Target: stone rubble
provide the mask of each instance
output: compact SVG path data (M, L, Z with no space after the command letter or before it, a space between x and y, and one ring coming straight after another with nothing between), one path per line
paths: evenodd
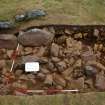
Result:
M95 42L94 46L84 44L81 40L77 40L77 39L81 39L84 33L73 33L74 37L74 38L70 36L72 33L63 34L60 36L56 36L55 32L48 32L44 29L33 29L33 31L30 31L24 32L20 34L16 37L15 35L0 35L0 75L1 73L0 80L0 94L9 94L11 90L9 90L10 88L10 84L13 89L19 88L38 89L47 89L53 87L57 89L78 89L82 91L89 90L94 90L105 91L105 76L104 72L105 68L105 63L103 64L100 59L104 47L102 44L96 45L96 43ZM24 68L25 70L25 63L28 62L33 62L37 60L40 64L40 71L36 73L25 73ZM16 61L14 67L13 73L10 75L8 72L11 66L11 57L13 52L17 45L18 42L20 45L19 50ZM93 35L97 36L99 33L96 29ZM4 84L6 81L9 83L9 85L4 87ZM9 77L12 82L11 81L7 81L9 79L6 77ZM3 87L5 90L2 90Z

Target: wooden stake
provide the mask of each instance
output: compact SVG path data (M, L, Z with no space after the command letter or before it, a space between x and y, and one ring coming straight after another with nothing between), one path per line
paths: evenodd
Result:
M12 61L12 63L10 71L11 73L13 70L13 69L15 62L17 54L19 48L19 44L18 42L17 48L16 48L14 56L15 56Z

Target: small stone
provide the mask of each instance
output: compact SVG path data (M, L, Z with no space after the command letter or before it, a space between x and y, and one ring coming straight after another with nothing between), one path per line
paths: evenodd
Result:
M1 50L0 48L0 55L3 54L7 53L6 52L6 49L2 48Z
M42 46L41 46L38 51L36 55L39 57L45 56L44 55L44 54L46 50L46 48Z
M22 80L28 80L27 76L25 74L21 74L23 75L20 75L19 79Z
M82 49L82 42L80 41L78 41L76 45L75 43L76 50L77 48L80 52Z
M12 86L15 88L20 88L27 89L27 85L24 81L24 84L22 81L22 84L20 80L18 80L18 81L13 83Z
M23 72L23 70L16 70L15 73L16 76L20 76Z
M51 33L55 34L55 30L54 27L49 27L48 29Z
M76 33L78 34L74 34L74 37L75 39L82 38L82 33Z
M59 46L57 44L53 43L52 42L51 51L51 55L56 57L57 55L58 57L59 51Z
M13 51L14 50L7 50L7 55L10 59L12 57Z
M45 80L44 83L45 84L49 85L53 85L53 77L50 73L49 75L47 75Z
M89 65L85 66L84 70L84 74L88 77L94 77L97 73L97 69L95 67L91 66L87 66Z
M69 60L69 64L72 66L75 62L75 60L72 56Z
M27 62L33 62L46 63L48 62L46 58L45 57L41 57L41 58L31 55L26 55L28 56L22 56L22 60L21 62L20 60L21 64L25 64Z
M59 62L56 64L59 71L63 72L66 68L67 67L65 62L64 61L60 61L62 62Z
M82 60L80 59L78 59L74 65L74 68L79 67L83 66L82 65Z
M103 47L103 44L100 44L98 50L98 51L102 51Z
M37 74L37 77L43 80L46 76L45 75L45 74L40 72L40 73Z
M32 48L30 47L25 47L24 52L25 50L24 54L27 55L32 54Z
M33 74L29 74L26 76L30 79L35 79L35 75Z
M71 37L69 38L67 38L66 41L66 46L68 47L72 47L73 41Z
M77 68L73 69L73 74L72 74L74 78L78 78L83 76L83 70L80 69L82 68Z
M84 78L82 76L81 78L75 79L71 79L70 84L71 84L70 88L75 89L83 89L84 87Z
M18 22L24 21L26 17L26 14L20 14L15 16L15 21Z
M0 37L0 48L13 49L15 49L17 46L17 39L14 35L8 34L1 34Z
M95 52L98 51L98 44L95 44L94 46L94 50Z
M91 61L96 61L96 57L94 53L92 48L89 46L84 45L82 49L81 55L82 61L86 63L86 62Z
M25 20L28 20L38 18L46 15L46 12L40 9L38 10L34 10L28 11L24 14L26 14L26 16Z
M20 44L18 51L20 56L23 56L24 54L24 47L21 45Z
M96 77L96 81L95 86L98 90L103 91L105 90L105 77L102 75L97 75Z
M10 29L14 28L14 23L10 21L0 21L0 29Z
M45 74L48 74L49 72L50 71L44 68L40 68L42 69L40 71Z
M93 89L94 88L93 85L93 80L91 79L87 79L89 80L85 80L85 85L86 83L87 87Z
M34 31L23 32L23 33L18 36L18 39L19 43L20 43L24 46L37 47L49 45L52 41L54 37L54 35L53 34L43 30L38 29L34 29Z
M57 57L52 57L52 62L56 63L60 61L61 60Z
M61 75L54 73L53 75L54 81L55 83L62 86L63 87L67 86L66 85L66 81L62 78L64 77L61 77Z
M4 60L0 60L0 69L6 66L6 61Z
M29 55L27 56L23 56L22 59L22 64L25 64L27 62L34 62L38 61L39 58L34 56Z
M52 62L48 62L48 69L53 72L55 67L53 63Z
M60 85L58 85L57 84L56 89L62 90L64 88Z
M66 28L65 31L66 34L68 35L72 35L74 32L71 30Z
M70 76L73 70L74 69L70 67L68 68L64 71L63 70L62 75L65 79L65 80L69 80L70 78Z
M99 30L98 29L94 29L93 35L97 37L99 36Z
M65 43L66 41L66 39L67 37L63 35L64 36L60 36L57 40L57 44L59 44L60 45Z

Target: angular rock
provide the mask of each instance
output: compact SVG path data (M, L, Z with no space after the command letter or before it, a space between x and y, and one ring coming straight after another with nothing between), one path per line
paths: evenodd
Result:
M72 47L73 42L72 38L68 38L67 37L66 42L67 47Z
M1 34L0 37L0 48L13 49L15 49L17 45L17 39L14 35L8 34Z
M53 43L52 42L51 51L51 55L56 57L57 55L58 57L59 51L59 46L57 44Z
M81 67L82 65L82 60L80 59L78 59L74 65L75 69L77 67Z
M50 73L49 75L47 75L45 80L44 83L44 84L51 85L53 84L53 77Z
M77 39L83 38L82 37L82 33L76 33L78 34L74 34L74 38Z
M41 10L34 10L26 12L26 20L28 20L36 18L41 17L46 15L45 11Z
M73 78L70 82L70 88L75 89L83 89L84 87L84 78L82 77L74 80Z
M84 74L88 77L94 77L96 75L97 71L97 69L95 67L87 65L88 66L85 66L84 70Z
M43 16L47 15L46 14L43 10L30 10L32 11L28 11L22 14L19 14L15 16L15 21L18 22L19 22L32 19L37 18Z
M23 70L16 70L15 73L16 76L20 76L23 72Z
M19 79L22 80L28 80L28 78L25 74L21 74L23 75L20 75Z
M29 74L26 76L30 79L35 79L35 75L33 74Z
M60 45L66 42L66 36L62 35L64 36L62 36L57 39L57 43Z
M63 72L66 68L67 66L65 62L63 61L60 62L59 61L56 65L59 71Z
M82 59L85 63L89 61L96 61L96 57L93 52L92 48L89 46L84 45L82 49L81 59L82 57Z
M39 57L45 56L44 55L46 52L46 47L41 46L40 48L34 48L33 52L34 54L35 55Z
M61 60L57 57L52 57L52 62L56 63L60 61Z
M26 18L26 14L19 14L15 16L15 21L18 22L24 21Z
M13 50L7 50L7 55L10 59L13 53Z
M37 77L43 80L45 79L46 75L45 74L40 72L40 73L37 74Z
M70 78L70 76L73 70L74 69L70 67L68 68L64 71L62 72L62 76L67 80L71 79Z
M95 86L98 90L103 91L105 90L105 77L102 75L97 75L96 77L96 81Z
M93 35L97 37L99 36L99 30L98 29L94 29Z
M34 31L24 32L18 36L18 39L19 43L20 43L24 46L33 46L37 47L49 45L52 41L54 36L53 34L46 31L45 31L38 29L34 29Z
M25 50L24 54L27 55L32 54L32 48L31 47L27 47L23 50Z
M85 80L85 84L86 84L88 88L94 89L93 85L94 87L93 83L93 79L90 78L90 79Z
M36 62L43 63L47 63L47 59L43 58L41 58L31 55L27 55L29 56L22 56L22 61L20 61L21 64L25 64L27 62Z
M49 61L48 64L48 69L53 72L55 67L53 63Z
M4 67L5 67L6 63L6 61L4 60L0 60L0 69Z
M45 74L48 74L49 72L50 71L44 68L41 68L41 72Z
M66 82L61 75L54 73L53 75L54 81L55 83L62 86L63 87L67 86L66 85Z
M14 28L14 23L9 21L0 21L0 29L10 29Z

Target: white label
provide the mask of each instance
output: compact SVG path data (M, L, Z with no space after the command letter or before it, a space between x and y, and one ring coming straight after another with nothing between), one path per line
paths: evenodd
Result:
M28 72L35 72L39 71L39 62L28 62L26 63L25 64L25 71Z

